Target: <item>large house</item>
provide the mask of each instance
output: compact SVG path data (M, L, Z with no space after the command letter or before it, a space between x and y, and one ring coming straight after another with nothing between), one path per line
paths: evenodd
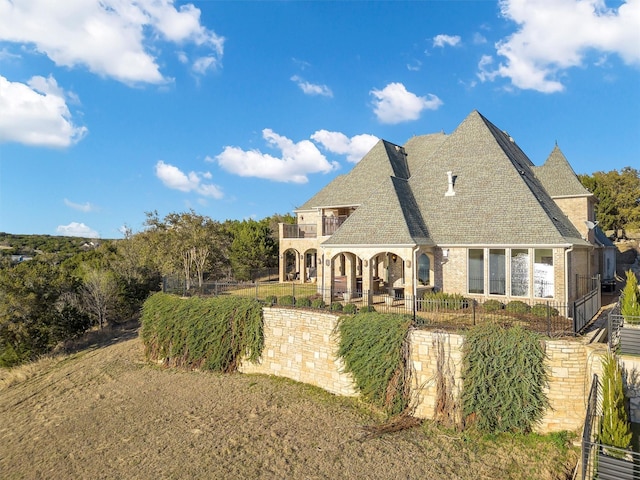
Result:
M555 147L544 165L536 167L510 136L474 110L451 134L439 133L413 137L402 147L381 139L349 173L337 177L296 210L297 225L280 225L280 281L317 282L318 290L330 298L336 291L358 296L365 292L387 292L396 296L415 297L428 288L483 300L493 298L503 301L522 300L531 303L546 299L567 305L583 294L582 279L592 277L600 272L602 242L596 238L597 227L594 216L595 197L584 188L559 148Z

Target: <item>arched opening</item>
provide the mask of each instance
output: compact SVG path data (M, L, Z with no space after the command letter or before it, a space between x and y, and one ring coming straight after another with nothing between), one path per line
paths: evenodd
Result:
M292 281L296 280L300 278L300 256L295 249L289 249L284 252L284 276L286 281Z
M317 250L315 249L309 249L304 254L304 274L305 272L304 281L309 282L316 283L318 275L317 268L318 263Z

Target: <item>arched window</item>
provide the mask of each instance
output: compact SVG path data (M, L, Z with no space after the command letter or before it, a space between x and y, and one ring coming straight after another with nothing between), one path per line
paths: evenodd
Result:
M428 256L424 253L419 256L418 262L418 280L421 284L426 285L430 285L430 260Z

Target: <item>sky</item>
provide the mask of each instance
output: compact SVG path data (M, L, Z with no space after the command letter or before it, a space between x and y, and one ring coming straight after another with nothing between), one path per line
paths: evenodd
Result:
M577 174L640 166L640 0L364 1L298 1L46 0L0 0L0 231L15 234L65 235L113 239L143 229L147 211L159 215L191 211L218 221L256 219L292 212L338 175L347 173L380 138L401 146L414 135L452 131L475 109L511 136L535 165L542 165L557 143Z

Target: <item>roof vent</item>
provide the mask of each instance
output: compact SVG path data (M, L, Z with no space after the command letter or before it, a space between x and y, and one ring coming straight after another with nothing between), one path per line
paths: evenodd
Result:
M454 176L452 171L447 171L448 181L448 189L446 193L445 192L445 196L454 196L455 194L454 188L455 184L455 179L456 181L457 176Z

